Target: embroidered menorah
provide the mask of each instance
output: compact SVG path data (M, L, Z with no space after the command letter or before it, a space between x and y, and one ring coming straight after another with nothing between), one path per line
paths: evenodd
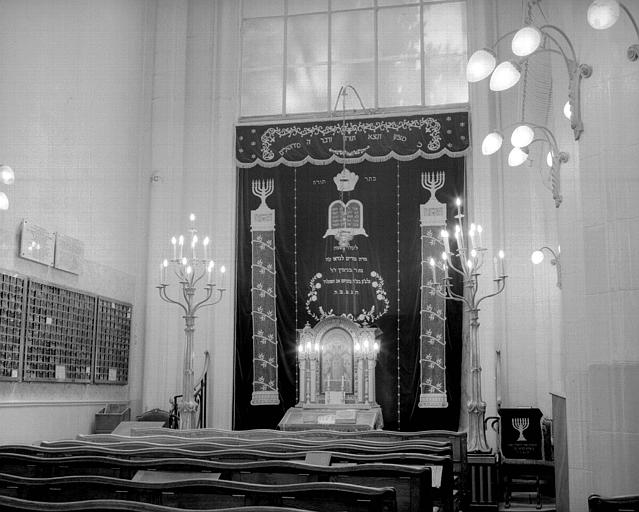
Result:
M512 418L512 426L519 432L519 436L517 441L527 441L523 434L524 430L526 430L529 426L529 418L524 418L518 417L520 418Z
M431 198L435 198L435 192L440 189L444 186L445 179L445 175L444 171L439 171L435 172L422 172L422 187L431 192Z
M266 198L272 194L274 190L274 181L271 177L270 179L258 180L252 180L252 192L255 196L260 198L264 205Z

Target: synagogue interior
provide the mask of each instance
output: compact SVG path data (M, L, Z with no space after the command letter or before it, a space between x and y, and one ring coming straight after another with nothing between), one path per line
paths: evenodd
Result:
M344 483L361 484L370 510L529 510L560 511L639 510L639 266L634 263L639 253L639 2L629 0L0 0L0 375L0 510L32 510L9 500L47 501L16 477L62 477L63 460L40 473L21 473L27 457L115 456L116 444L132 441L167 443L210 442L209 448L267 452L271 442L291 442L302 461L331 469L303 491L341 499ZM417 490L371 486L371 476L338 476L337 468L385 462L422 471ZM345 507L299 498L297 510L359 510L364 498ZM215 463L242 464L228 455L207 458L207 474L225 474ZM138 478L122 469L119 496ZM388 469L385 478L417 481ZM200 508L221 508L212 496ZM381 456L382 444L403 443ZM70 498L82 500L77 479ZM137 474L161 473L145 464ZM150 500L141 511L169 502ZM294 482L274 479L274 487Z

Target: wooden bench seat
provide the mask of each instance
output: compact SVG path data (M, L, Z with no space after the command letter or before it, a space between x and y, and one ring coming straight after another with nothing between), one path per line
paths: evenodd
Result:
M97 455L127 459L148 458L195 458L199 459L232 462L239 462L259 460L289 460L306 461L314 453L321 453L327 461L323 464L351 464L380 463L410 465L425 465L431 467L432 473L433 502L447 511L453 511L453 480L452 461L450 457L418 453L393 453L369 454L334 452L330 451L268 452L258 450L239 448L205 451L192 451L171 446L163 447L154 445L146 448L120 450L110 445L84 445L80 446L59 447L24 445L8 445L0 446L0 453L18 453L49 457Z
M260 441L269 441L295 438L310 441L325 441L338 440L342 442L351 440L385 442L406 442L417 441L421 443L430 442L434 447L442 443L452 452L453 467L456 495L456 509L467 503L469 495L469 470L467 460L467 433L445 430L433 430L410 432L402 432L382 430L375 430L355 432L334 431L321 429L294 431L284 431L269 429L229 430L211 428L207 429L177 430L162 428L140 428L132 429L132 437L115 436L110 434L98 434L78 436L78 439L94 442L118 442L138 438L166 444L171 443L179 444L187 442L198 443L208 439L216 439L219 443L221 438ZM410 450L393 448L394 451L405 452Z
M122 500L94 500L56 503L35 501L0 495L0 509L4 512L47 512L51 511L76 512L114 512L118 511L139 512L184 512L185 509L145 503ZM199 512L314 512L307 509L284 507L262 506L249 506L247 507L235 507L211 509L199 509Z
M374 487L394 487L397 491L397 507L400 512L405 511L430 510L432 506L432 469L424 465L414 466L376 463L350 464L343 466L318 466L295 461L275 460L243 462L224 462L196 459L174 458L152 459L121 459L113 457L95 456L44 457L13 453L0 453L0 472L36 478L85 474L110 476L118 478L131 479L136 472L142 470L219 473L221 479L268 484L302 483L313 481L327 481L352 483Z
M87 475L46 478L32 478L0 474L0 495L12 493L15 497L36 501L67 502L97 499L115 499L156 504L189 509L216 508L259 505L307 507L316 510L332 511L346 509L350 511L393 512L397 509L395 489L387 487L375 488L336 482L320 482L280 485L265 485L234 481L202 479L170 480L151 483L138 480L128 480L109 477Z

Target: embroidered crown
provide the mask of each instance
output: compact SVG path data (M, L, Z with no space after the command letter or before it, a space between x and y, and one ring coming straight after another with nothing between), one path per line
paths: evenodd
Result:
M350 171L345 167L342 171L333 178L333 179L339 192L347 192L352 191L355 187L358 181L359 177L354 173Z

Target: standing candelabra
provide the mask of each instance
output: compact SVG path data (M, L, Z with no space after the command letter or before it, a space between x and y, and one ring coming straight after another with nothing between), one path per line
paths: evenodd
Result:
M197 231L194 225L195 215L191 213L190 217L191 225L189 229L190 237L190 257L187 256L184 247L185 239L183 235L171 239L173 257L169 259L164 259L160 268L160 284L158 288L160 296L164 301L180 306L184 313L186 342L185 346L183 372L183 387L182 398L178 408L180 412L180 429L191 429L197 427L197 417L198 405L194 398L193 341L195 326L196 312L202 307L215 305L220 302L225 290L224 286L225 266L219 268L220 286L218 287L216 282L218 275L214 261L209 258L209 238L205 237L200 246ZM172 270L178 281L178 291L176 299L168 297L168 269ZM204 293L198 294L198 286L204 289ZM206 284L201 284L206 275ZM182 297L179 297L180 288Z
M486 440L484 421L486 405L482 398L481 387L481 369L478 339L479 319L479 306L483 300L497 295L504 290L506 281L504 252L500 250L497 257L493 258L496 291L482 297L478 297L480 271L484 262L484 255L487 249L482 245L482 229L480 225L471 224L468 233L468 241L466 239L460 198L456 200L457 211L454 237L457 243L456 251L451 252L449 240L451 234L446 230L442 230L441 234L444 244L441 263L436 263L432 257L430 263L432 270L432 283L434 291L445 299L464 303L469 314L470 330L471 399L468 403L469 426L468 435L468 452L491 452ZM464 294L454 292L450 272L462 277L464 288ZM443 269L443 283L438 283L436 268ZM454 257L458 263L452 262Z

